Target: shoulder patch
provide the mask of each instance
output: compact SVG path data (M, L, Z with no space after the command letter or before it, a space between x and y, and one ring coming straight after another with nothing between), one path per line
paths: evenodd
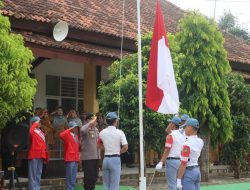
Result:
M184 157L189 157L190 153L190 147L186 145L184 145L182 149L182 151L181 156Z
M166 148L171 148L173 143L173 140L172 135L167 135L165 145Z
M190 150L186 147L187 148L184 148L183 152L185 152L185 153L189 151Z

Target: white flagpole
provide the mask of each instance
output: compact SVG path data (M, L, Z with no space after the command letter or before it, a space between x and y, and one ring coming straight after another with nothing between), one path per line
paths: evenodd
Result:
M141 57L141 38L140 19L140 0L137 0L137 12L138 30L138 76L139 82L138 80L139 86L139 125L140 149L140 171L139 186L139 190L146 190L146 178L144 175L144 153L143 134L143 117L142 94L142 71L141 66L142 68Z

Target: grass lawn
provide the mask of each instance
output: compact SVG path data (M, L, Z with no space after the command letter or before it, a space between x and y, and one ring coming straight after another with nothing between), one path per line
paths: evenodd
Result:
M235 183L233 184L217 185L202 186L201 189L202 190L250 190L250 183Z
M136 190L134 188L127 186L120 186L120 190ZM77 184L75 190L84 190L82 184ZM95 190L103 190L103 189L102 185L96 185L96 186Z
M202 186L201 185L201 190L250 190L250 183L235 183L233 184L216 185ZM120 190L135 190L134 188L127 186L120 186ZM83 190L82 184L77 184L75 190ZM103 190L103 189L102 185L96 185L96 186L95 190Z

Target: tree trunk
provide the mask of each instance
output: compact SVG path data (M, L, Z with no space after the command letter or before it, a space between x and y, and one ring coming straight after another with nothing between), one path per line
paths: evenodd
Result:
M204 182L208 182L209 180L209 155L210 139L210 133L208 133L208 136L202 136L202 138L204 142L204 146L201 153L200 160L201 176L201 181Z
M240 177L240 164L239 160L237 160L235 161L234 170L234 177L235 179L239 179Z

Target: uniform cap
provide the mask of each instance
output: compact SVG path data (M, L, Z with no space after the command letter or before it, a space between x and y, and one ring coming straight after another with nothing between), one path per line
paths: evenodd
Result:
M88 112L86 118L86 119L90 119L95 115L91 112Z
M181 114L181 119L182 121L186 121L190 118L188 114L183 114L182 116Z
M76 122L72 121L70 121L68 125L70 129L71 128L76 127L78 126Z
M174 117L170 120L167 121L170 122L178 126L180 125L181 121L181 119L180 118L175 116L176 117Z
M198 120L194 118L190 118L190 120L189 118L183 126L185 127L188 126L191 126L197 129L199 129L199 124Z
M30 122L32 123L36 122L40 122L41 119L39 118L41 117L35 116L31 118Z
M106 120L108 120L119 119L116 113L114 112L109 112L106 116Z

